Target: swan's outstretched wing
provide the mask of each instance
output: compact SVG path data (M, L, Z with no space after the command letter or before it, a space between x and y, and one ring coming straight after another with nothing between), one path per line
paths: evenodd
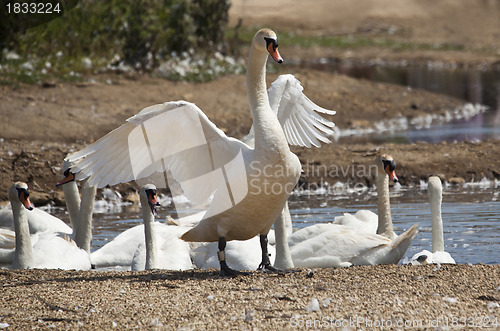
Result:
M335 111L325 109L313 103L307 96L303 94L303 88L298 80L291 74L279 76L271 85L268 91L269 95L269 99L271 107L276 114L283 129L287 140L289 144L310 148L311 146L320 147L322 142L327 143L332 142L327 138L334 133L331 128L333 128L335 124L318 114L335 115ZM253 126L249 134L244 140L250 143L253 139Z
M67 160L74 163L73 170L77 175L77 180L88 178L86 185L100 187L147 178L154 178L157 187L167 187L166 177L167 171L180 184L186 196L196 202L202 202L209 198L224 177L221 168L250 148L238 140L228 137L210 121L207 117L196 105L183 101L155 105L144 109L136 115L128 119L126 123L80 151L67 156Z

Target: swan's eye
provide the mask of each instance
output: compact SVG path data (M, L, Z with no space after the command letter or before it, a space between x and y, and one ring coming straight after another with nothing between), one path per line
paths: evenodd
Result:
M388 171L394 171L396 167L395 161L391 160L383 160L384 169L387 168L390 170Z
M70 168L69 168L65 170L63 174L65 177L68 177L70 173Z
M29 196L29 191L27 189L23 188L17 188L18 194L18 196L21 198L24 194L24 198L28 198Z
M266 47L269 51L270 47L271 45L274 52L275 51L278 47L278 42L277 40L272 38L264 37L264 38L266 42Z

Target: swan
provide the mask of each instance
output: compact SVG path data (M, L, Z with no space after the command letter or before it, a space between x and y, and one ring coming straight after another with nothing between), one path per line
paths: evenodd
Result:
M212 197L211 203L202 220L180 238L187 241L218 242L218 256L221 274L230 276L238 274L227 265L224 253L227 240L247 240L257 235L261 237L262 260L260 268L264 270L277 271L270 263L267 250L267 233L282 210L289 195L299 178L301 167L298 157L290 151L288 143L308 146L331 142L326 138L332 131L333 124L316 113L335 113L316 106L300 92L299 98L291 96L287 84L279 86L281 95L271 100L266 91L265 70L268 53L278 64L284 61L279 53L276 34L270 29L260 29L252 41L248 62L247 76L247 94L253 118L254 147L227 136L211 122L196 105L184 101L170 102L145 108L126 123L80 151L67 156L68 162L76 162L77 180L87 179L87 185L101 187L146 178L157 173L169 173L181 186L185 195L195 202L202 202ZM292 110L280 113L281 106L292 105ZM175 138L162 143L166 133ZM277 108L272 108L270 102Z
M124 231L117 235L113 240L91 253L91 260L93 265L98 268L113 267L119 266L122 267L131 267L134 263L136 266L131 269L140 268L138 261L139 257L137 255L140 251L145 262L145 231L147 232L144 223L135 226ZM199 223L205 212L198 212L198 213L177 219L167 217L167 225L159 222L154 222L152 227L156 236L161 238L166 237L177 236L177 238L185 232L195 224ZM141 261L142 271L145 267L145 263Z
M430 176L428 184L428 189L431 208L432 236L432 252L425 250L415 254L411 259L409 263L413 265L432 264L455 264L455 261L448 252L445 252L444 245L443 226L441 213L442 195L442 184L440 178L436 176Z
M14 218L14 224L16 235L16 245L12 267L16 269L41 268L73 269L82 270L88 270L91 268L89 255L83 250L77 247L75 243L66 235L62 237L50 232L36 233L37 240L33 243L30 236L27 213L33 210L33 206L29 199L29 193L27 184L22 182L16 182L11 187L9 191L9 197Z
M318 224L307 227L293 233L289 238L290 251L293 262L296 267L343 267L355 265L397 264L403 256L411 242L418 232L417 225L414 225L408 230L395 239L392 240L383 235L368 233L361 233L344 226L330 223L331 224Z
M82 202L83 208L80 212L80 199L74 173L71 172L71 165L66 160L63 166L63 179L55 185L63 188L65 199L70 221L70 226L60 219L38 208L34 208L28 215L28 220L30 232L32 234L40 232L45 232L64 233L71 236L79 243L82 248L90 245L91 237L88 239L88 234L84 231L91 226L88 225L83 227L80 237L77 236L77 225L81 223L84 224L91 221L93 208L93 204L95 197L95 188L82 188ZM14 230L14 225L13 214L11 210L2 210L0 213L0 228Z
M367 213L359 211L354 215L336 219L334 223L326 224L318 224L307 227L293 233L288 240L292 261L296 267L339 267L355 265L395 264L399 262L418 232L417 225L413 225L410 229L398 236L393 231L389 199L388 180L398 181L395 171L395 163L391 155L384 154L376 158L377 172L376 177L378 210L380 217L371 212Z
M83 249L90 255L90 251L92 238L92 221L95 198L97 190L96 186L90 186L82 185L81 192L81 199L78 191L78 187L75 180L76 176L72 169L73 164L65 159L63 166L63 179L56 184L56 186L62 186L65 198L65 200L72 227L71 237L79 247Z
M138 270L162 269L175 270L185 270L192 269L192 264L190 256L190 248L188 243L179 239L179 238L186 230L179 227L162 224L154 222L154 216L156 213L156 207L159 203L157 202L156 187L150 183L141 188L140 192L140 196L144 225L144 242L139 245L132 260L131 270ZM155 232L160 228L160 233Z
M377 170L376 175L377 207L378 215L369 210L359 210L353 215L345 212L344 215L335 217L333 223L346 226L355 231L359 232L376 233L384 235L390 239L394 239L398 236L394 232L390 207L389 180L397 183L398 179L395 170L396 165L392 156L388 154L383 154L376 157L374 164Z
M60 219L38 208L34 208L27 216L28 218L29 230L32 235L39 232L50 232L70 234L72 233L72 228ZM0 210L0 227L4 229L14 230L14 221L13 214L12 210L7 209L5 210Z
M34 208L28 215L28 221L32 242L36 242L37 238L36 234L43 232L50 232L69 235L74 239L75 227L78 223L77 219L84 216L86 214L78 215L80 207L80 198L78 194L78 189L75 182L71 178L71 174L68 169L64 171L64 179L55 186L62 185L65 193L65 199L70 216L71 228L65 222L54 216L44 211ZM0 263L11 263L14 256L15 246L15 241L14 220L12 210L6 210L1 212L0 216L5 227L0 228ZM83 199L92 199L87 192L83 194ZM88 240L88 247L90 245L91 236Z
M144 223L135 226L124 231L117 235L113 240L91 253L91 260L93 265L98 268L113 267L117 266L124 267L131 267L134 263L136 266L131 269L139 268L138 257L134 257L141 251L142 257L145 261L145 232L147 232ZM178 237L200 221L205 211L177 219L167 217L167 225L155 221L152 228L157 237L169 237L174 234ZM141 261L142 271L145 267L145 263Z

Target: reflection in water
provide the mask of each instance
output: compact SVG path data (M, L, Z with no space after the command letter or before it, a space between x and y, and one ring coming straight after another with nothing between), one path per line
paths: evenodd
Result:
M395 67L391 66L347 65L323 60L319 63L301 63L300 66L330 72L335 72L357 78L411 87L448 95L462 99L473 104L482 104L488 106L489 110L469 120L462 120L434 126L427 129L418 129L412 128L408 131L384 134L373 137L377 143L387 141L409 143L419 140L428 142L455 141L493 139L500 139L500 72L498 68L485 71L476 69L443 68L442 64L430 62L426 65L414 65Z

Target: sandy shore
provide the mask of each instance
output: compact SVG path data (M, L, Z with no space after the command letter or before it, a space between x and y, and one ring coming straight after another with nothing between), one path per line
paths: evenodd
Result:
M497 330L500 322L500 267L487 265L444 265L440 267L428 266L395 266L355 267L336 269L300 269L294 273L276 275L255 272L251 275L228 279L218 277L217 271L196 271L174 272L157 271L137 272L82 272L47 270L33 270L25 271L1 270L0 325L10 324L8 329L46 328L67 329L109 329L150 328L190 330L223 329L315 329L344 326L346 330L399 329L407 327L422 330L486 327Z

